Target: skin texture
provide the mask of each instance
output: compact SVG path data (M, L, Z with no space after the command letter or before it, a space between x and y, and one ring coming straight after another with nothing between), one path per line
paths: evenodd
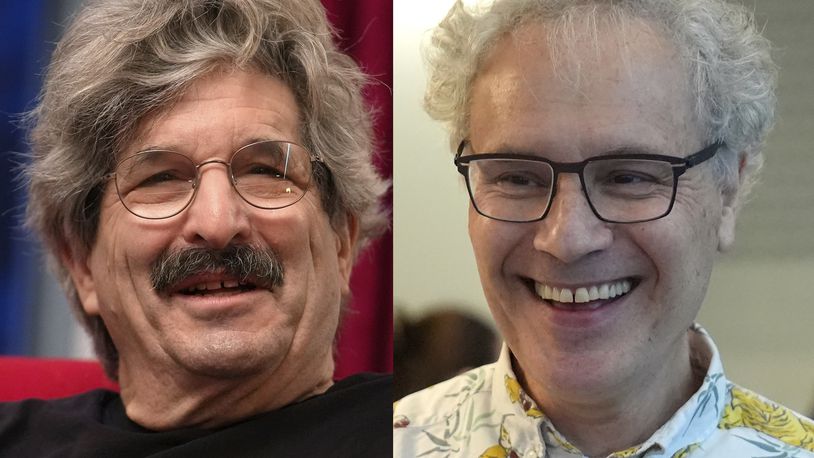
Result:
M203 166L197 197L184 212L166 220L147 220L136 217L123 207L111 182L104 193L98 236L88 259L66 259L86 313L101 315L119 351L121 393L129 417L146 428L162 430L188 426L212 427L230 423L257 413L271 410L325 391L332 383L333 364L332 351L342 297L347 296L356 232L355 220L333 227L321 205L315 186L295 205L279 210L260 210L244 202L231 186L226 169L221 163ZM127 155L156 146L184 153L198 163L215 158L227 161L235 150L257 139L289 140L301 144L298 106L291 90L278 79L255 72L223 69L194 82L182 99L166 110L142 121L136 140L120 154ZM285 268L285 281L281 288L223 295L209 302L174 294L159 294L150 287L150 266L162 250L190 247L222 248L236 242L275 249Z
M735 217L730 196L724 196L714 182L708 163L689 170L680 180L675 205L670 215L657 221L634 224L603 223L592 214L575 174L560 175L556 198L546 219L532 223L506 223L488 219L469 209L469 230L483 288L493 316L514 357L514 365L523 385L561 432L587 455L597 456L628 448L647 438L685 402L700 382L690 363L688 332L704 298L715 256L733 242ZM518 152L537 154L556 161L574 162L622 148L683 157L706 147L695 120L682 67L672 46L644 24L634 23L623 32L599 27L599 47L587 39L576 41L567 59L557 59L556 70L547 46L544 24L527 25L501 39L482 65L472 87L470 142L474 152ZM576 318L573 313L557 311L533 292L532 281L562 287L589 285L631 277L639 284L620 301Z

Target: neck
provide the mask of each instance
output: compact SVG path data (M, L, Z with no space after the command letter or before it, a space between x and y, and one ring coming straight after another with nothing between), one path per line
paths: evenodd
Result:
M624 380L586 392L575 392L567 386L556 390L556 384L539 384L520 375L524 385L560 433L589 457L604 456L641 444L672 417L675 412L687 401L698 388L704 375L696 376L691 365L688 339L684 337L675 346L676 350L668 360L657 361L649 367L643 367ZM523 371L517 367L519 374Z
M277 370L236 377L216 377L191 373L183 370L167 371L130 370L125 362L121 361L119 378L122 398L128 418L149 430L160 431L191 427L200 428L215 428L224 426L258 414L271 411L324 392L332 385L333 361L331 360L317 371Z

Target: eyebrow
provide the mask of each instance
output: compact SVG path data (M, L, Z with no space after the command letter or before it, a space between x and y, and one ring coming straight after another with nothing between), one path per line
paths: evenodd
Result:
M174 152L182 154L187 154L179 150L178 146L164 146L157 144L154 144L139 148L130 153L127 154L128 156L150 151L155 151L157 150ZM277 138L270 136L268 137L252 137L247 140L240 142L240 146L231 149L230 154L248 145L260 142L269 141L283 141L292 142L294 141Z
M158 150L163 150L174 151L174 149L169 147L162 146L156 145L152 145L148 146L145 146L147 147L137 149L134 153L135 154L143 152Z
M592 154L586 154L586 157L598 157L616 155L669 155L656 148L652 148L634 144L615 147ZM472 147L471 143L467 143L470 151L477 154L497 153L504 154L518 154L543 157L548 158L545 151L552 150L551 148L542 148L538 149L524 148L518 148L506 145L500 147L493 151L477 151Z
M664 155L665 153L654 149L638 145L629 145L627 146L623 146L604 151L594 156L621 155Z

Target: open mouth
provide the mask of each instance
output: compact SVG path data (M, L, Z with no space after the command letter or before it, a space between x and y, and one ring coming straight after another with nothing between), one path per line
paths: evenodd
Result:
M603 283L587 285L575 288L555 287L542 283L532 282L534 293L555 308L567 310L594 310L610 303L630 293L638 284L640 280L630 277Z
M210 281L197 283L180 289L177 292L186 296L205 296L215 294L228 294L241 293L256 290L258 286L248 281L226 280L221 281Z

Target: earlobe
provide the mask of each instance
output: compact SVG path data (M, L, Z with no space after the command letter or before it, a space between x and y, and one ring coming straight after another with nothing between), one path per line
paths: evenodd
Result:
M735 212L732 206L724 206L722 210L721 220L718 229L718 251L723 253L729 250L734 243L735 237L735 229L736 217Z
M68 271L81 303L84 312L89 315L100 315L99 302L94 280L89 265L89 256L84 259L80 259L68 248L66 247L60 250L60 258L63 265Z
M720 223L718 229L718 251L723 253L729 250L734 243L735 237L735 229L737 216L738 194L740 186L744 178L744 171L746 163L746 157L744 153L739 154L738 169L738 177L737 182L734 188L722 194L722 211Z
M350 278L356 255L356 248L358 240L359 231L357 218L349 214L345 216L344 221L335 228L337 255L339 271L342 283L342 292L345 296L350 293Z

